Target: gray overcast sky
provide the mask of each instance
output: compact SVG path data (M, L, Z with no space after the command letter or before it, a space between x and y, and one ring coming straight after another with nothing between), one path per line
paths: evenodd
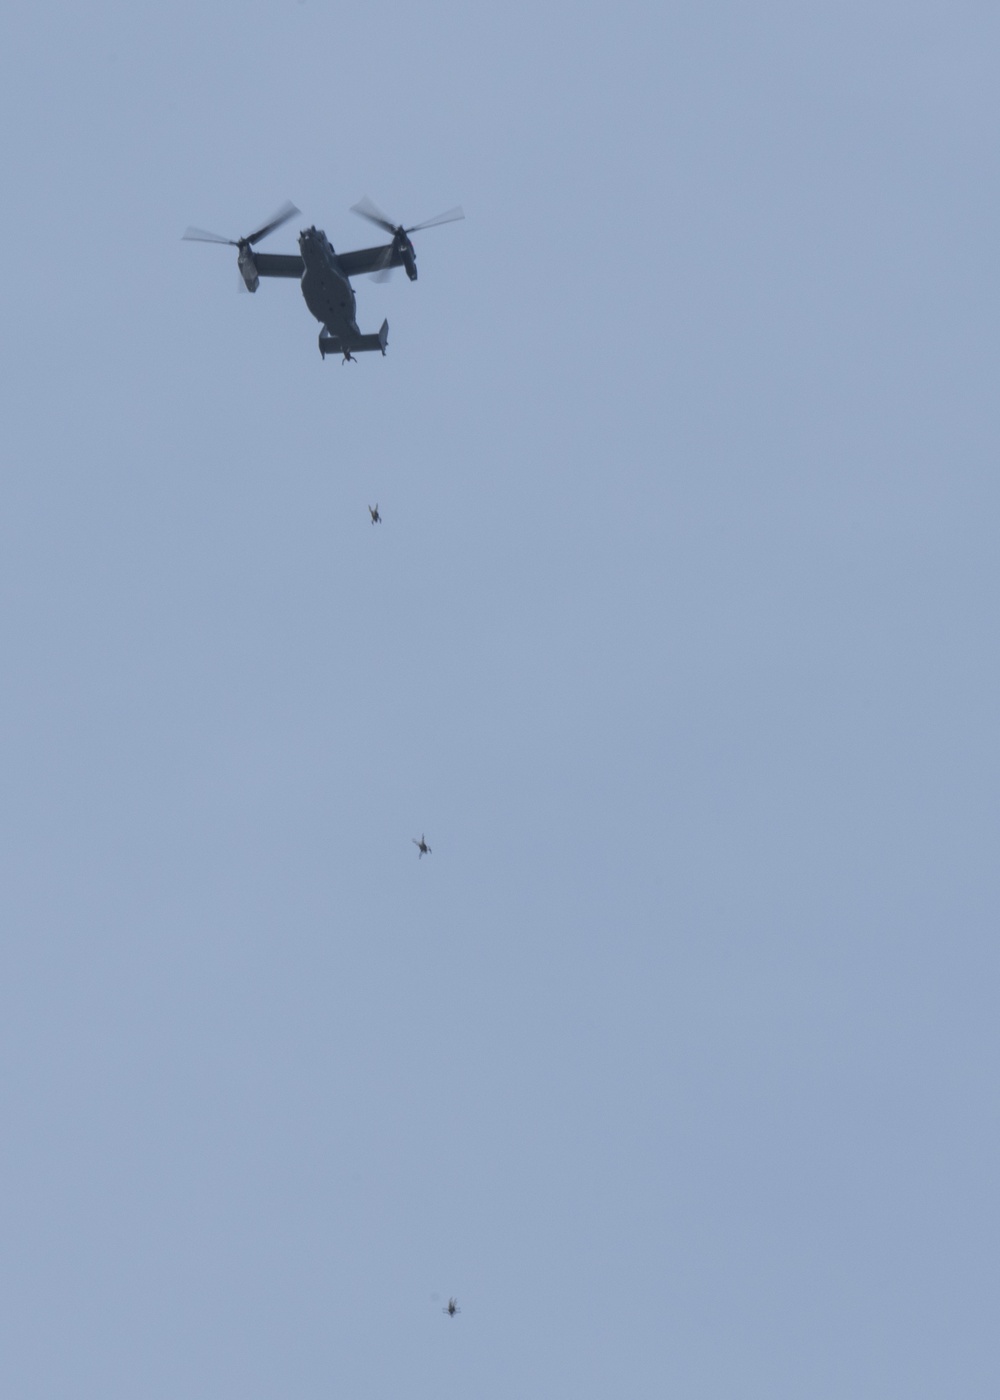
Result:
M18 1400L473 1400L994 1397L998 1392L998 550L998 9L984 3L388 3L10 4L0 15L4 280L0 291L2 764L0 1051L0 1392ZM239 236L291 197L303 214L263 247L292 252L298 228L315 221L340 249L373 241L348 207L366 193L407 224L462 202L467 221L418 234L419 282L356 283L362 330L390 321L389 355L321 362L313 322L293 281L238 296L234 251L180 241L189 223Z

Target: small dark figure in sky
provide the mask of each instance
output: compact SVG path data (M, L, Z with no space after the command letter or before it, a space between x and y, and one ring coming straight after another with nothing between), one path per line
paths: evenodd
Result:
M355 357L351 354L349 349L345 349L343 352L343 357L342 364L345 364L349 362L358 363Z
M415 838L412 838L414 844L418 845L418 859L422 859L423 854L431 854L431 848L427 845L423 833L419 841Z
M368 507L371 517L371 522L374 526L375 523L381 523L381 517L379 511L378 504L377 501L374 508L369 505Z
M442 1309L442 1311L452 1317L461 1312L461 1309L458 1307L456 1298L450 1298L446 1307Z

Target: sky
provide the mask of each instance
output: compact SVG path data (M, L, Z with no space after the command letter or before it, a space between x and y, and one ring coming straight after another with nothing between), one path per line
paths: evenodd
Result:
M998 601L998 11L986 3L558 3L337 6L321 0L11 4L0 13L4 281L0 293L0 1391L19 1400L320 1400L549 1400L996 1396L998 1271ZM234 250L180 240L190 223L238 238L291 198L303 213L261 246L290 253L299 227L316 223L340 250L374 241L349 207L366 194L406 225L461 203L467 219L415 235L420 280L356 281L360 329L390 321L388 355L325 361L294 281L239 296Z

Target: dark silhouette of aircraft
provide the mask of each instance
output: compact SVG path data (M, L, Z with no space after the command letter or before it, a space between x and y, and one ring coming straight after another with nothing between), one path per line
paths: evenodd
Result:
M368 508L370 512L372 524L381 523L381 518L379 510L377 501L375 507L369 506Z
M419 841L415 838L412 838L414 844L418 846L418 859L422 858L423 854L431 854L431 848L427 845L423 833Z
M238 268L247 291L256 293L261 278L270 277L297 280L310 313L320 322L319 348L322 357L340 352L344 363L356 362L355 352L368 351L386 353L389 323L385 320L377 333L362 334L356 319L356 295L349 279L368 273L383 281L395 266L403 266L410 280L417 280L416 254L409 234L465 217L459 206L420 224L406 228L395 224L366 196L352 210L384 231L392 238L388 244L337 254L325 233L313 226L300 232L298 254L269 254L257 252L254 246L301 212L289 201L266 223L251 234L235 240L198 228L188 228L183 238L237 247Z
M442 1311L452 1317L461 1312L461 1309L458 1307L456 1298L450 1298L446 1307L442 1309Z

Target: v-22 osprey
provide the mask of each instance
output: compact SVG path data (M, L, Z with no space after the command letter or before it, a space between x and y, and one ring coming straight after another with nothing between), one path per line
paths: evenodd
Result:
M388 244L337 254L324 231L312 226L299 234L299 255L257 253L254 246L300 212L291 202L285 204L265 225L237 241L190 226L182 237L188 240L219 243L238 248L238 269L248 292L256 293L261 277L293 278L300 281L302 293L310 313L322 324L318 345L322 356L340 353L345 363L354 359L355 352L380 350L385 355L389 328L386 319L377 333L362 334L356 320L356 297L349 278L372 273L377 281L386 280L396 266L403 266L411 282L417 279L416 255L409 235L415 232L465 217L459 206L413 227L396 225L366 196L351 210L392 235Z

